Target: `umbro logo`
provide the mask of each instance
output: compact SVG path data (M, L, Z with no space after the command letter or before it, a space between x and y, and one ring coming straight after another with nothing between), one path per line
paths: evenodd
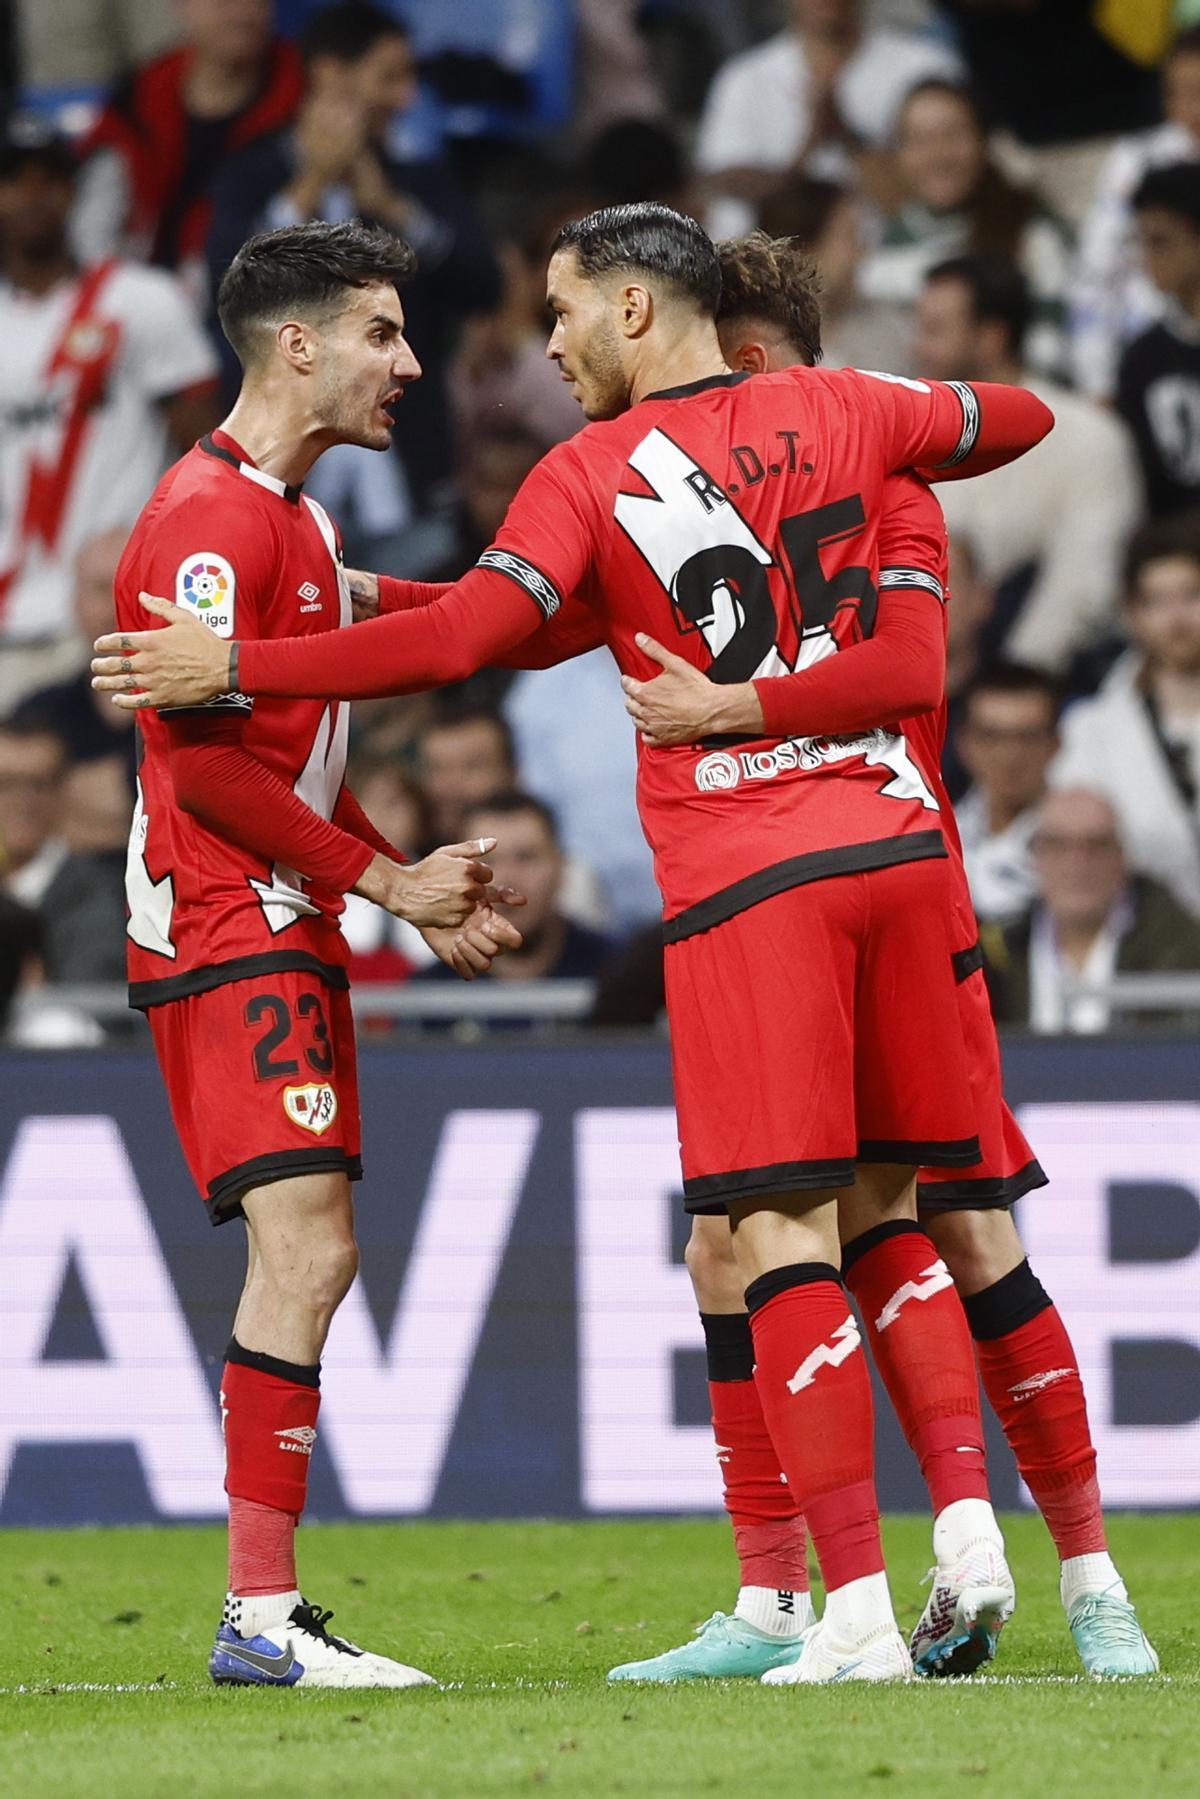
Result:
M278 1431L273 1434L280 1440L280 1448L290 1452L311 1455L317 1436L317 1431L312 1426L301 1426Z
M298 597L304 601L311 601L317 598L321 590L319 585L310 582L306 582L297 589Z
M1015 1384L1009 1390L1010 1395L1019 1403L1029 1400L1049 1387L1071 1377L1075 1371L1071 1368L1056 1368L1039 1373Z

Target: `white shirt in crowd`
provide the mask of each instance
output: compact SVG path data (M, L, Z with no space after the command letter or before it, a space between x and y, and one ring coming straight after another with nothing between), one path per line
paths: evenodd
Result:
M1157 737L1139 682L1143 658L1131 650L1114 665L1096 695L1069 708L1061 721L1061 749L1049 771L1049 784L1061 788L1085 788L1102 794L1113 804L1129 864L1167 888L1181 905L1200 919L1200 797L1190 807L1172 773ZM1188 758L1194 787L1200 786L1200 720L1183 727L1163 719L1163 731L1169 741L1180 741Z
M90 304L80 305L91 271L84 271L39 298L0 282L0 629L0 635L17 643L59 637L71 629L72 563L83 543L109 529L133 523L168 463L168 436L160 401L217 375L216 356L179 285L165 272L117 262L101 277Z
M1101 167L1090 205L1082 223L1074 279L1071 286L1070 339L1073 378L1084 394L1107 400L1114 392L1120 352L1127 343L1163 315L1164 299L1145 274L1139 261L1131 198L1149 169L1200 157L1200 144L1183 125L1166 123L1117 142Z
M1077 970L1062 957L1053 920L1043 906L1037 909L1032 923L1029 956L1030 1009L1028 1022L1032 1030L1043 1033L1101 1034L1109 1027L1112 1007L1104 992L1115 976L1120 943L1134 921L1128 898L1120 898L1096 936L1081 969Z
M1112 619L1119 596L1124 547L1143 510L1141 480L1133 444L1125 425L1105 409L1057 384L1026 374L1022 384L1044 401L1055 414L1055 426L1044 441L1026 455L984 477L940 484L938 493L951 537L960 532L969 539L984 579L995 584L1033 563L1038 570L1004 649L1010 658L1059 673L1077 651L1098 639Z
M954 809L963 845L964 862L974 908L981 921L1003 925L1013 923L1025 913L1036 895L1036 884L1030 848L1036 824L1036 812L1033 807L1022 813L1003 831L990 831L987 800L980 789L971 787Z
M783 171L792 165L809 137L812 125L808 70L801 39L789 29L730 59L717 73L708 92L695 154L701 174L746 167ZM904 98L913 86L927 77L961 77L961 65L944 45L905 32L868 30L838 78L836 94L844 121L867 143L880 147L888 141ZM738 200L720 199L710 209L707 222L715 238L737 234L753 225L753 213ZM824 153L809 162L810 173L844 180L852 173L842 153Z

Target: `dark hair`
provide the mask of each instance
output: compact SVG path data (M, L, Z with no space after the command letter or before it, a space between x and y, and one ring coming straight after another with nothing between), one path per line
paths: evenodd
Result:
M588 192L608 204L626 204L649 191L652 197L677 194L686 181L686 165L678 140L669 128L652 120L624 118L613 121L592 140L580 162L579 173Z
M1200 229L1200 161L1192 160L1173 163L1148 170L1133 193L1131 203L1134 212L1152 209L1158 209L1186 219L1193 227Z
M1180 54L1200 54L1200 23L1181 30L1177 33L1165 55L1164 64Z
M489 706L459 702L449 699L444 701L422 729L420 736L424 738L434 731L459 729L464 726L484 723L493 729L500 737L509 766L515 768L517 761L515 741L511 728L502 714Z
M1021 270L1011 258L994 252L979 252L942 261L930 269L925 278L927 286L938 281L957 281L968 289L975 319L979 323L1001 323L1007 328L1011 349L1019 352L1032 320L1033 304L1029 283Z
M971 703L980 693L1019 694L1034 693L1046 700L1050 709L1052 722L1056 725L1063 702L1063 694L1059 682L1045 670L1033 666L1006 660L998 660L982 667L968 683L963 694L963 717L967 718Z
M6 716L0 719L0 734L12 739L23 740L46 737L52 738L59 744L64 762L69 758L69 746L57 722L31 700L22 701Z
M916 84L904 97L899 116L901 122L911 103L930 93L954 99L969 114L984 152L979 176L962 203L968 226L967 247L970 252L997 252L1012 257L1018 253L1024 232L1038 211L1038 202L1031 190L1012 181L987 152L987 121L981 102L969 87L941 77L930 77Z
M794 237L811 246L823 235L839 206L855 198L849 189L833 181L814 177L797 176L785 182L765 195L758 210L761 229L772 238Z
M29 962L43 953L44 937L43 923L39 914L5 894L0 894L0 1032L7 1027L13 1002L20 988L22 978Z
M527 792L514 788L499 791L482 800L473 803L468 809L466 816L470 817L483 812L500 816L510 816L526 812L536 815L543 823L556 846L560 844L559 827L552 808L539 798Z
M407 37L406 27L398 17L365 0L340 0L335 4L324 8L309 19L300 35L299 46L306 65L318 57L327 56L346 63L356 62L366 55L385 37Z
M1136 583L1144 570L1150 563L1171 558L1184 558L1200 566L1200 510L1189 510L1170 517L1148 521L1134 532L1127 545L1124 564L1124 577L1127 602L1135 603Z
M769 238L765 232L758 231L717 245L723 286L717 320L762 318L778 328L808 366L814 366L821 358L821 324L819 304L820 278L816 265L799 237Z
M600 208L561 227L551 246L551 255L572 249L582 272L593 279L619 269L660 276L705 313L715 317L721 290L721 274L715 246L697 221L656 201Z
M377 282L399 285L411 276L416 266L413 252L402 240L385 230L355 222L333 224L314 222L255 235L242 245L220 282L217 305L222 329L244 367L253 353L256 334L262 326L287 317L289 313L340 310L349 290Z

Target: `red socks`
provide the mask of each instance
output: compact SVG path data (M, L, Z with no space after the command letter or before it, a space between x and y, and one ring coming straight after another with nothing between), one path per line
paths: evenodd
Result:
M877 1367L928 1487L935 1516L956 1500L989 1497L977 1375L967 1320L949 1274L929 1237L913 1222L895 1221L877 1226L846 1245L842 1274L859 1307Z
M873 1475L873 1420L870 1381L857 1325L851 1315L836 1269L814 1262L777 1269L757 1279L746 1290L756 1363L754 1376L764 1418L787 1479L796 1508L802 1512L816 1546L827 1591L884 1569Z
M295 1589L294 1530L304 1503L319 1400L319 1368L295 1365L245 1349L232 1339L222 1377L221 1404L226 1446L226 1490L230 1497L229 1530L229 1592L246 1597Z
M988 1397L1010 1443L1021 1474L1043 1516L1062 1560L1105 1551L1107 1544L1085 1398L1075 1352L1060 1315L1026 1261L988 1289L965 1300L964 1306L976 1346L980 1374Z
M740 1585L796 1592L809 1591L806 1529L772 1443L753 1376L754 1348L749 1315L741 1314L700 1314L706 1342L711 1410L726 1507L732 1523L740 1570Z

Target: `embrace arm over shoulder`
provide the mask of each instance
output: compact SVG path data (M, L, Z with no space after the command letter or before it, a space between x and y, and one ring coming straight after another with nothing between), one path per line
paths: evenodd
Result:
M904 588L881 592L873 637L794 674L754 681L763 717L763 735L771 737L802 735L842 735L871 728L935 708L941 702L945 676L945 634L940 603L926 591Z
M549 668L600 647L606 642L601 625L594 612L581 601L568 596L554 617L545 622L513 650L497 658L497 666L515 670L533 670ZM454 584L404 581L382 575L378 577L380 614L423 608L444 598Z
M859 370L844 370L835 374L854 386L876 414L889 469L917 469L926 479L960 479L982 474L1016 459L1040 442L1054 425L1054 413L1035 395L1023 388L996 383L911 380Z
M280 863L339 893L355 886L379 845L342 825L324 820L303 802L285 783L243 746L240 719L227 713L198 710L164 716L169 739L168 760L177 804L205 826L256 855ZM390 846L384 853L398 859Z

